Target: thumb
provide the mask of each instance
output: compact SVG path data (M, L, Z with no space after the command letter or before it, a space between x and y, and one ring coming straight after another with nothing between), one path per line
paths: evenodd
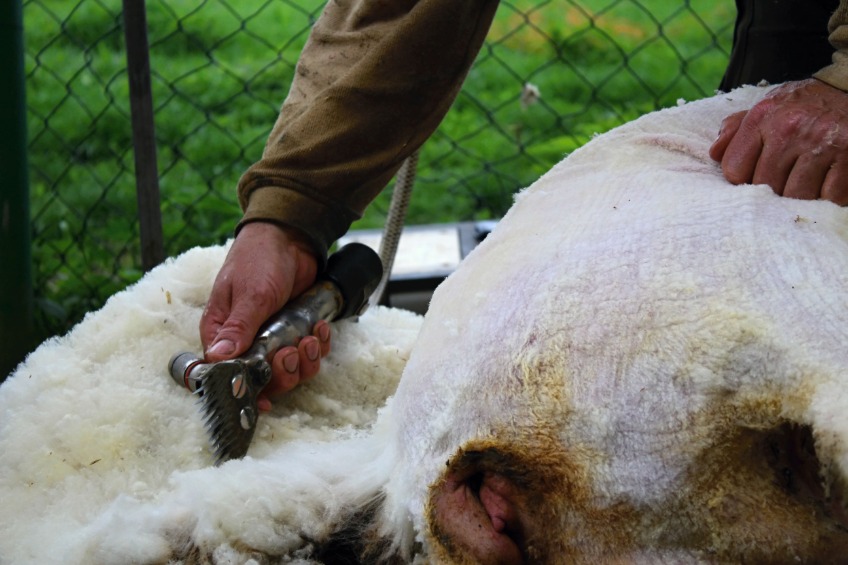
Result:
M715 161L722 162L727 148L739 129L742 122L747 115L747 111L740 111L725 117L721 124L719 133L709 150L710 157Z
M247 350L252 343L257 332L262 324L285 303L286 298L278 299L272 296L266 297L249 293L240 297L233 297L233 304L229 316L221 325L217 333L205 354L207 361L214 362L235 357Z

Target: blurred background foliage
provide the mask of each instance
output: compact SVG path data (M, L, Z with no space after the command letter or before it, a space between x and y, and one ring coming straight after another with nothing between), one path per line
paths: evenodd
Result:
M501 3L494 25L461 94L442 125L423 148L408 223L417 224L497 218L506 211L514 194L592 136L652 110L714 94L729 55L735 9L733 2L641 0L515 0ZM141 277L125 52L120 0L25 0L24 13L34 275L39 321L46 335L62 333L106 298ZM240 214L234 191L239 176L260 154L292 77L298 54L324 2L315 0L147 0L148 27L165 249L172 256L193 246L221 243L230 237ZM383 223L390 191L386 191L354 228L379 227Z

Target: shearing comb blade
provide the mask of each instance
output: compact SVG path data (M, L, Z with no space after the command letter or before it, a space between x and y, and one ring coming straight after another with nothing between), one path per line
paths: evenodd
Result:
M229 459L240 458L245 455L252 440L258 418L257 399L258 393L264 385L258 383L270 381L270 373L267 377L253 378L257 386L249 386L247 380L252 378L250 365L237 361L214 364L207 373L198 392L200 396L199 404L215 456L215 465Z
M257 400L259 393L270 381L272 376L270 363L275 353L283 347L297 344L301 338L311 333L315 323L321 320L332 321L361 314L367 307L368 299L382 277L382 266L379 256L370 248L360 243L350 243L330 257L325 271L311 288L285 306L263 325L249 350L236 359L213 363L204 363L201 358L191 353L177 353L169 361L169 372L175 381L198 395L200 407L217 465L231 459L244 457L254 435L259 414Z

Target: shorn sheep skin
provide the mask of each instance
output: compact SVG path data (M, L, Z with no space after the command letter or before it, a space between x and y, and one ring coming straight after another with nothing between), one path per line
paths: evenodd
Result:
M651 114L594 139L522 192L494 231L437 290L422 325L415 316L383 308L336 329L333 353L319 376L267 416L247 458L210 468L201 426L187 394L173 386L163 368L170 353L197 346L196 323L223 250L194 250L155 271L86 319L66 337L43 344L0 388L0 444L6 469L0 478L0 562L105 563L429 562L436 563L836 563L848 561L848 211L828 202L777 197L767 186L730 186L706 153L724 116L758 102L769 88L749 87Z

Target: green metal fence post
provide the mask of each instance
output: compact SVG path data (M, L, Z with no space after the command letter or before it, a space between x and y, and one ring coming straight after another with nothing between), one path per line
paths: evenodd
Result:
M0 382L4 379L24 357L34 344L35 339L30 241L29 189L27 163L22 8L21 0L0 1L0 77L5 77L6 87L0 88L0 155L0 171L3 187L0 191Z

